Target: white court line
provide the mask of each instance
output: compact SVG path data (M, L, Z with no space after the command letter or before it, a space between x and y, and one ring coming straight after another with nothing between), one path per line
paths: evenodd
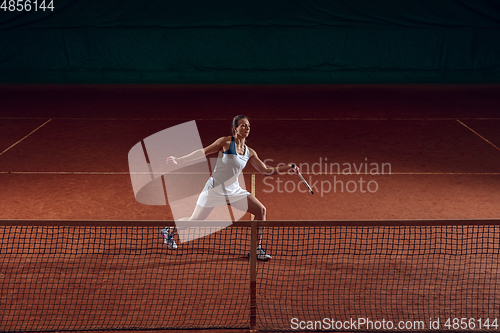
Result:
M49 119L44 123L31 132L27 135L9 147L0 153L0 157L2 155L21 142L27 138L39 129L51 121L53 119Z
M251 194L255 196L255 173L252 173L251 176ZM251 221L253 221L255 217L252 213L251 216Z
M253 118L252 116L251 120L266 121L454 121L458 118L358 118L344 117L330 118L326 117L312 118ZM139 120L150 121L189 121L193 120L204 121L229 121L232 119L226 118L221 119L189 118L112 118L92 118L70 117L54 117L53 120L77 120L100 121L98 120L107 121L135 121ZM40 120L47 119L46 117L0 117L0 120ZM500 118L459 118L462 120L500 120Z
M380 176L403 175L500 175L500 172L486 172L482 173L478 172L397 172L373 174L369 173L333 173L323 172L319 173L307 172L301 172L302 175L321 176L365 176ZM139 175L154 174L160 175L164 175L169 173L151 172L107 172L65 171L0 171L0 174L37 175L132 175L130 174ZM170 174L189 175L196 175L205 174L209 176L211 173L193 172L173 172ZM243 174L250 175L254 178L257 173L253 172L243 172ZM286 172L283 176L287 175Z
M500 151L500 148L498 147L494 144L485 138L468 126L459 120L457 119L456 121L468 129L479 137L492 146L496 149Z

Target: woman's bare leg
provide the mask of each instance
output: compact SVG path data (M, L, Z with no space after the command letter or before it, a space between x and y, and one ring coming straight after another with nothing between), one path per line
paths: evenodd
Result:
M249 212L255 216L255 220L266 221L266 209L264 205L256 198L252 195L247 196L247 206L244 202L245 199L239 201L231 204L230 206L240 210ZM258 242L257 246L261 246L264 228L258 228L257 232L258 234Z
M202 207L198 205L196 205L196 206L191 216L192 217L186 217L178 219L178 221L189 221L202 220L206 220L213 209L213 207ZM170 232L173 233L175 229L174 227L170 227Z
M213 207L202 207L198 205L196 205L196 206L191 216L192 217L186 217L178 219L178 221L182 221L201 220L206 220L213 209Z

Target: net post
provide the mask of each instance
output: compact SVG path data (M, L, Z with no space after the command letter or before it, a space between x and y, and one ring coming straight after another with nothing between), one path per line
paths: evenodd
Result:
M251 234L250 245L249 268L250 292L250 332L256 332L255 328L256 324L256 277L256 266L257 258L256 254L257 248L257 221L252 219L251 224Z

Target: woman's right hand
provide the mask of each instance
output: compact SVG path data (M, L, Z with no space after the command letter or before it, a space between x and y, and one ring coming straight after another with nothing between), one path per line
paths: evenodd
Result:
M291 163L293 164L289 164L289 166L293 172L293 173L298 174L300 171L298 165L297 167L295 163Z
M169 156L166 161L167 165L177 165L178 163L177 158L173 156Z

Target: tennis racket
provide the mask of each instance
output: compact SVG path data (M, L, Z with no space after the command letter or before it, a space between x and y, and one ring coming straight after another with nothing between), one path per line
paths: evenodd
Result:
M292 167L303 183L311 194L314 194L313 190L301 174L299 170L297 170L296 166L293 162L291 166L293 166Z

